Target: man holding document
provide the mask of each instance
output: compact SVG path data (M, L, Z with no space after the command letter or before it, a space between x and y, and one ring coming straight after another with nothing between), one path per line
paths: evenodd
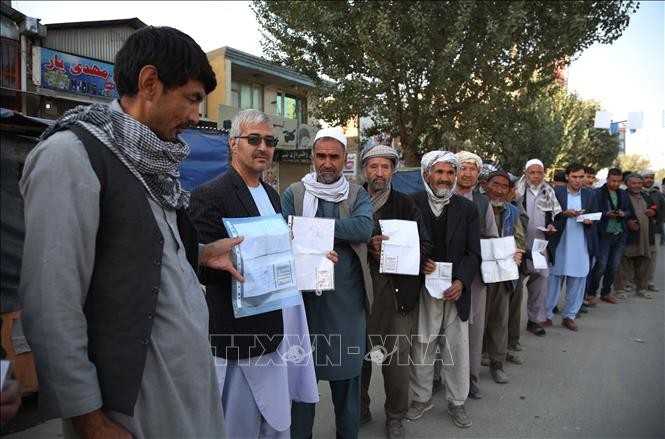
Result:
M234 315L232 280L227 272L205 268L200 276L205 285L210 318L210 340L216 360L217 373L228 437L259 437L288 438L290 434L292 400L318 402L318 393L311 355L306 355L309 351L307 323L302 304L259 314L238 318ZM190 204L190 213L203 243L229 236L221 219L271 216L281 212L279 196L272 187L260 179L261 173L271 165L277 140L273 133L273 123L267 115L256 110L250 109L240 112L232 122L229 139L231 165L226 173L195 189ZM291 366L290 349L291 345L305 354L302 363ZM246 274L257 268L248 266L243 270ZM251 295L257 292L246 291L244 295Z
M404 438L402 421L408 409L410 332L410 313L417 305L420 287L419 273L421 260L425 260L431 245L419 211L410 197L393 189L390 184L398 158L398 153L394 148L384 145L376 145L365 150L362 157L362 165L366 180L365 187L371 198L374 221L373 235L368 245L368 260L373 282L374 302L367 324L367 330L370 354L363 364L361 422L368 422L371 418L369 410L369 388L373 361L382 365L386 398L384 406L387 420L386 425L388 438ZM409 267L400 267L402 261L396 261L393 270L386 258L401 258L413 264L413 272L409 272ZM395 224L395 235L401 235L401 240L388 238L391 230L384 226L390 220L401 220ZM394 243L395 254L388 255L390 241ZM407 254L415 246L417 252L416 256ZM413 227L406 231L405 223Z
M496 383L508 383L508 378L503 369L503 362L506 357L508 341L508 327L510 296L514 293L517 279L491 282L488 278L484 280L488 282L487 293L486 322L486 347L490 360L490 372ZM516 249L512 256L516 265L515 272L521 262L523 253L526 249L526 240L521 221L519 219L519 209L505 200L509 190L510 178L506 171L500 170L491 173L488 178L487 191L494 214L500 237L514 237L514 244Z
M546 326L552 325L553 309L557 305L564 280L566 285L566 296L565 305L562 315L562 325L573 332L578 330L575 320L576 314L580 309L584 298L586 279L590 269L590 259L589 255L593 253L592 246L592 221L589 217L579 222L579 217L586 213L593 213L597 211L596 197L592 190L581 187L585 174L585 169L583 165L578 163L572 163L566 169L567 186L554 188L556 197L563 211L555 219L554 225L557 231L548 238L549 257L552 262L548 284L547 315Z
M561 207L558 202L553 188L544 181L544 164L538 159L532 159L526 162L523 175L517 183L516 194L517 202L522 204L529 219L526 231L527 248L532 249L532 259L526 261L526 269L528 276L526 286L528 294L527 305L527 330L537 336L544 336L546 332L542 324L547 319L545 301L546 303L549 272L547 260L538 262L541 257L542 246L546 244L545 238L556 231L552 221L561 211Z
M471 295L471 285L479 268L480 256L479 221L477 209L471 201L454 194L459 161L453 153L446 151L432 151L424 155L421 161L421 175L427 192L415 194L414 198L433 246L428 259L423 263L422 272L426 275L425 284L421 289L417 320L413 330L420 336L412 341L412 359L415 364L411 369L410 386L413 398L406 417L412 420L418 419L433 406L431 401L434 366L437 350L443 353L444 366L443 371L448 403L448 412L457 426L463 428L471 426L471 421L467 415L464 406L469 390L469 356L468 323Z
M316 379L329 381L335 411L337 436L347 438L354 438L358 436L360 413L361 373L366 343L366 314L370 311L372 303L372 282L367 263L367 243L370 239L372 230L372 208L369 196L363 188L347 181L342 172L346 157L346 139L340 129L326 128L317 132L312 149L312 163L315 171L308 174L299 182L292 184L284 193L282 199L283 213L286 218L290 215L334 219L334 249L340 257L334 269L334 291L302 292L313 344L313 351L316 362ZM291 434L293 438L311 438L315 414L315 405L305 402L293 402Z

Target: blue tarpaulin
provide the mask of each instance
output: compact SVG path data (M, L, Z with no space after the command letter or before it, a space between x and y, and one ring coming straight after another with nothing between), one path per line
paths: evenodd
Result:
M196 187L226 172L228 165L229 158L228 139L228 133L216 130L196 129L186 129L179 135L190 147L191 151L189 155L180 165L181 182L184 188L190 191Z
M392 178L392 185L394 189L400 192L408 194L425 191L420 173L420 167L414 168L398 169L394 174Z

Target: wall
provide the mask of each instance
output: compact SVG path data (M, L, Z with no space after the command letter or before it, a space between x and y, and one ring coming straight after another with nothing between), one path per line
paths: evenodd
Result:
M231 81L230 74L231 70L230 61L227 63L223 49L218 49L208 53L208 59L212 68L215 73L217 81L217 87L207 96L206 103L207 108L206 113L207 118L214 120L219 120L219 105L231 105L225 100L230 99L230 93Z
M135 29L128 26L122 26L120 27L107 27L75 29L48 29L47 36L43 46L48 48L102 61L113 63L117 52L128 37Z

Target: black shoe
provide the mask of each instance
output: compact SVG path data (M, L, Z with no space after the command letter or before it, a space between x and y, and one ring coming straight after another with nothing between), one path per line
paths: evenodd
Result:
M386 422L386 434L388 439L404 439L405 433L402 423L401 419L391 419Z
M537 323L532 321L528 321L527 324L527 330L537 336L543 336L547 335L545 330L541 325Z
M482 394L475 383L471 380L470 384L468 397L472 399L477 400L482 399L483 395Z
M588 312L588 307L586 305L582 305L579 312L583 314L587 314L589 311Z

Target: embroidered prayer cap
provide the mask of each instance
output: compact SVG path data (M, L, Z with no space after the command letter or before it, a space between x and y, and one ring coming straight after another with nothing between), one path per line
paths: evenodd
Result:
M471 152L467 151L460 151L456 154L459 161L460 165L464 163L475 163L479 173L482 169L482 164L483 166L482 160L479 156Z
M642 178L643 177L650 175L655 175L655 171L651 169L645 168L647 169L643 169L640 174L641 174Z
M539 165L544 171L544 165L541 160L537 159L532 159L528 161L527 161L524 167L524 171L527 171L529 167L533 166L534 165Z
M447 151L431 151L422 156L421 162L421 173L427 172L437 163L441 162L445 162L451 164L457 173L459 166L459 161L457 157L454 153Z
M399 156L397 150L391 146L378 144L365 149L362 155L361 164L365 165L366 161L372 158L377 157L381 157L389 159L393 162L393 166L396 166Z
M341 129L337 128L325 128L318 131L316 135L313 143L315 144L317 140L327 137L332 138L339 141L343 146L345 150L347 146L347 140L344 134Z

